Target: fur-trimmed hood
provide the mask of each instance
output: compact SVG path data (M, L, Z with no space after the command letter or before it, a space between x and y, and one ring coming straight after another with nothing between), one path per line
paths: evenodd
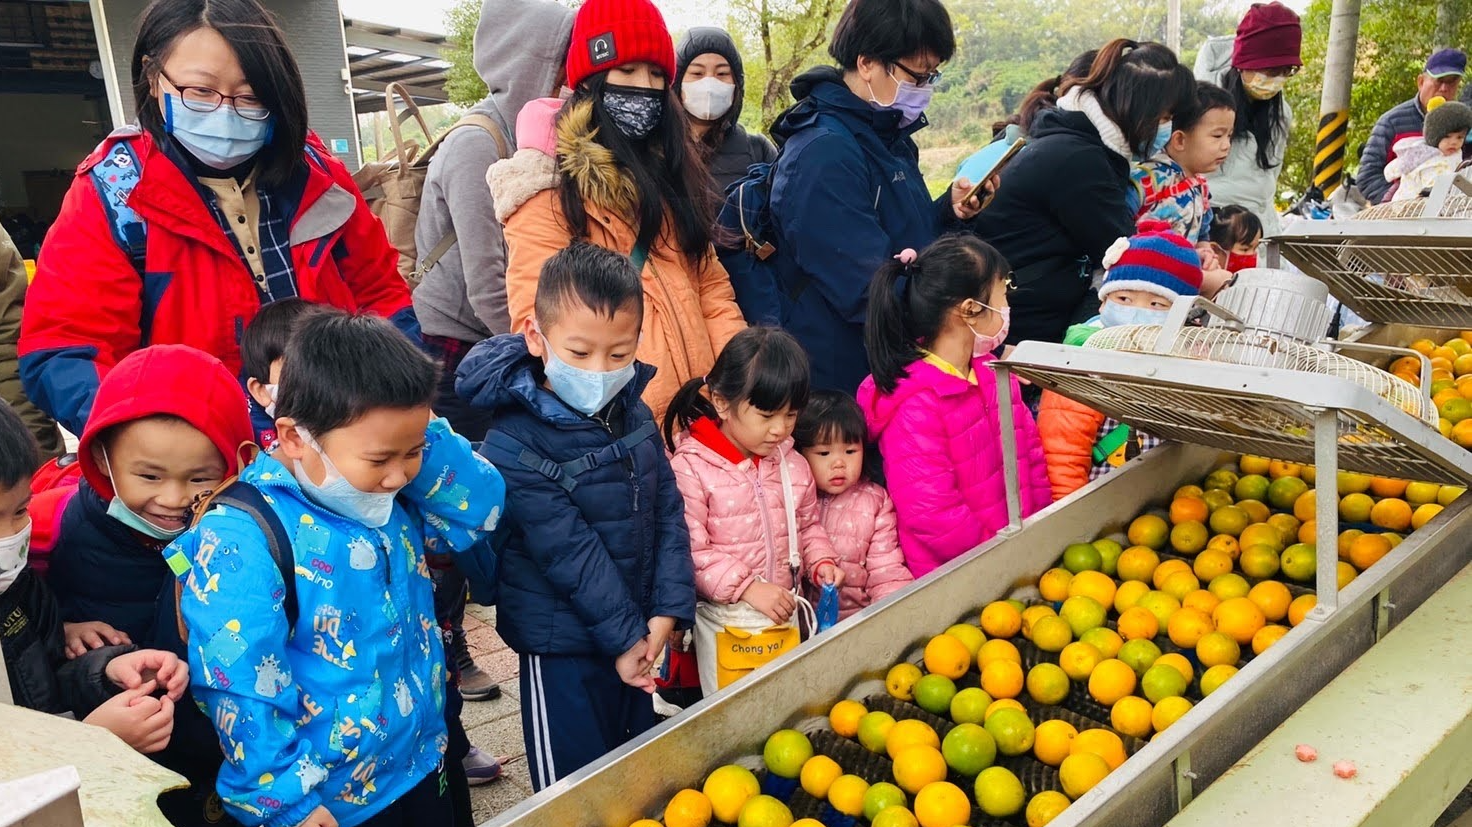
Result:
M494 163L487 173L487 182L492 192L497 218L503 223L537 193L558 186L562 175L570 175L584 201L632 221L637 211L637 192L633 180L620 169L612 151L598 142L592 101L568 102L559 109L531 104L519 115L517 127L519 149L512 158ZM519 141L523 131L555 134L557 158L550 157L544 149ZM550 125L545 122L548 117L556 120Z

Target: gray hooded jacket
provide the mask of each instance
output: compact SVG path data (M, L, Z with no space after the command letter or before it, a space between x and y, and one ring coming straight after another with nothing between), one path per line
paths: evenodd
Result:
M487 169L500 158L495 139L481 128L464 127L447 136L431 162L422 195L415 235L417 250L428 251L452 230L458 240L426 275L412 297L423 334L472 342L510 331L505 282L506 247L485 177ZM489 89L489 95L469 111L487 115L500 125L508 142L514 142L516 116L529 100L556 94L555 86L567 54L574 11L551 0L485 0L473 46L475 68Z
M1286 149L1287 137L1292 131L1292 113L1285 100L1283 111L1283 129L1276 134L1284 136L1270 148L1269 157L1276 163L1269 169L1262 169L1257 162L1257 141L1250 133L1234 138L1229 156L1218 172L1207 176L1212 206L1235 204L1251 210L1262 221L1265 237L1277 235L1281 226L1275 202L1278 181ZM1198 80L1223 85L1223 76L1229 69L1234 38L1229 36L1208 38L1203 44L1196 59L1195 74Z

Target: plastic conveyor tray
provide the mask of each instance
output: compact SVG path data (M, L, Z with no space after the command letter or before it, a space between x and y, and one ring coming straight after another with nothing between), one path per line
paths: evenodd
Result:
M1257 453L1302 463L1331 455L1319 472L1332 479L1333 467L1460 484L1472 481L1472 457L1417 420L1344 379L1197 362L1187 359L1023 343L1002 367L1160 435L1179 440L1157 448L814 640L783 661L723 691L491 822L499 827L621 827L657 813L674 791L700 785L707 772L724 763L759 754L766 735L785 726L802 726L843 698L863 699L880 690L889 665L911 658L929 637L1020 585L1033 583L1067 545L1123 530L1128 521L1218 465L1223 451ZM1107 825L1155 827L1166 821L1472 559L1472 497L1463 497L1407 540L1333 598L1321 592L1321 608L1168 730L1159 735L1055 820L1052 827Z

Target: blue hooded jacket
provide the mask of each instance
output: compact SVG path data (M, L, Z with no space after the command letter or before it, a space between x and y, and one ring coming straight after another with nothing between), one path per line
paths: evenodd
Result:
M188 632L192 691L213 720L225 757L216 786L230 813L245 823L281 827L298 824L317 806L325 806L343 827L360 824L408 792L439 765L447 743L443 711L447 675L424 551L464 550L500 519L506 490L501 476L440 418L429 425L420 473L397 497L389 523L376 531L308 500L290 470L271 455L259 455L239 477L260 490L292 537L299 617L290 629L283 608L284 586L259 524L244 511L215 506L165 552L183 584L180 607Z
M863 328L866 321L869 283L881 266L906 248L923 249L955 222L948 193L932 200L918 165L918 150L911 136L928 124L924 117L902 128L900 111L876 108L850 92L837 68L820 66L801 75L790 86L797 103L780 117L771 130L783 147L772 176L771 215L778 232L775 272L782 305L782 325L804 345L811 358L813 387L854 393L869 371L864 354Z
M647 620L656 616L674 617L678 629L692 624L696 600L693 567L683 501L648 407L639 397L655 370L636 362L636 376L618 395L601 421L571 409L543 385L541 360L529 354L522 335L501 335L475 345L457 371L457 392L478 408L494 411L495 425L481 445L481 453L500 469L508 484L508 537L499 561L498 632L514 651L530 654L617 657L648 634Z

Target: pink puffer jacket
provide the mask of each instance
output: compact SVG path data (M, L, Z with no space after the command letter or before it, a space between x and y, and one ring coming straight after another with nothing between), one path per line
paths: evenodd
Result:
M1008 523L1000 438L997 387L994 374L986 365L995 359L989 353L972 360L978 383L973 384L923 361L912 363L892 394L878 393L872 376L864 380L857 395L872 437L877 439L898 517L900 544L910 570L917 579L988 540ZM1036 424L1021 398L1019 386L1014 378L1011 388L1018 456L1022 515L1028 516L1051 504L1051 490Z
M788 590L794 586L790 567L787 521L779 461L787 464L794 494L803 574L808 579L818 564L835 559L834 549L820 521L816 486L807 462L794 448L789 438L773 455L754 464L750 458L738 462L687 432L679 436L671 462L679 490L684 498L699 599L718 604L734 604L757 577Z
M820 494L819 501L823 526L833 544L844 578L840 591L840 619L845 618L894 592L913 581L900 548L894 504L884 488L873 482L861 481L836 496Z

